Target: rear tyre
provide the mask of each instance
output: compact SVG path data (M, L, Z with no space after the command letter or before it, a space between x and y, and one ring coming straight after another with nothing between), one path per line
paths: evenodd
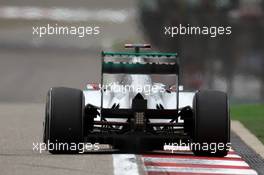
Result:
M195 94L193 102L193 110L194 114L193 127L194 130L192 138L193 143L192 145L192 149L195 155L202 156L214 156L221 157L226 156L228 152L228 148L230 147L230 122L228 104L228 99L226 93L217 91L200 91ZM199 143L200 147L196 145Z
M47 97L46 108L46 112L44 125L44 129L43 140L46 144L50 143L50 146L48 150L51 153L74 153L79 151L70 145L75 145L79 149L81 148L76 145L84 141L84 128L83 124L84 112L84 96L82 91L77 89L67 88L61 87L57 87L49 90ZM74 148L73 150L69 147ZM61 146L57 145L61 144Z

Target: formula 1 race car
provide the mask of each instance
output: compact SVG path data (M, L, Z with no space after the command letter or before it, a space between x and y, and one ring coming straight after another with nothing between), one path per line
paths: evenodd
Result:
M230 123L228 101L227 93L211 90L207 90L191 92L185 91L179 84L179 59L176 53L165 53L140 51L140 49L151 47L147 44L126 44L125 47L135 49L130 52L102 52L101 84L88 84L85 90L62 87L54 87L49 90L47 97L43 139L45 143L51 142L52 143L83 143L87 142L91 143L108 144L114 148L123 152L129 152L138 153L156 150L162 150L165 144L183 142L188 144L195 155L216 156L226 156L228 151L230 138ZM213 152L208 149L204 149L200 145L207 147L214 145L215 151ZM52 153L61 153L62 150L48 150Z

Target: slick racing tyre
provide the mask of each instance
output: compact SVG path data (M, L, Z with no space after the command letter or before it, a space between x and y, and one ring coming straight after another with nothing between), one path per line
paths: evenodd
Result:
M230 147L230 123L228 103L228 99L226 93L218 91L198 91L195 95L193 101L193 111L194 115L193 122L193 135L191 148L195 155L202 156L212 156L221 157L226 156L228 152L228 148Z
M83 125L84 111L84 96L82 91L77 89L68 88L60 87L51 88L48 93L47 97L45 117L43 139L46 144L46 148L48 143L53 144L48 150L51 153L69 153L78 152L77 148L77 144L78 144L84 141ZM76 149L72 150L69 148L75 143ZM61 144L61 146L57 145Z

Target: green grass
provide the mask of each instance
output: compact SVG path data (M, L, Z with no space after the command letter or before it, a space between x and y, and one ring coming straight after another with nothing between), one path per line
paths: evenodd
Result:
M264 144L264 104L252 104L248 105L231 105L231 110L230 108L231 115L231 119L234 120L238 120L243 123L243 125L251 131L254 135L258 137L260 141Z

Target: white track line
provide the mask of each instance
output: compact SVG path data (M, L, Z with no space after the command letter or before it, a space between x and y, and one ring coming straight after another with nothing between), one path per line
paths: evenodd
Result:
M241 139L242 140L257 153L263 158L264 158L264 146L258 138L254 135L247 129L245 128L243 124L238 121L231 121L231 128Z
M228 155L224 157L229 158L240 158L242 157L236 154L228 154Z
M64 8L58 7L46 8L31 6L17 7L19 6L2 6L4 7L0 7L0 18L9 19L13 19L36 20L40 20L47 19L45 20L64 21L68 22L75 21L90 21L109 22L120 23L124 22L128 19L134 15L134 13L132 9L123 9L119 10L107 9L95 9L75 8L77 9L71 8Z
M113 161L114 175L139 175L138 167L136 157L136 155L132 154L113 154L112 157L113 157Z

